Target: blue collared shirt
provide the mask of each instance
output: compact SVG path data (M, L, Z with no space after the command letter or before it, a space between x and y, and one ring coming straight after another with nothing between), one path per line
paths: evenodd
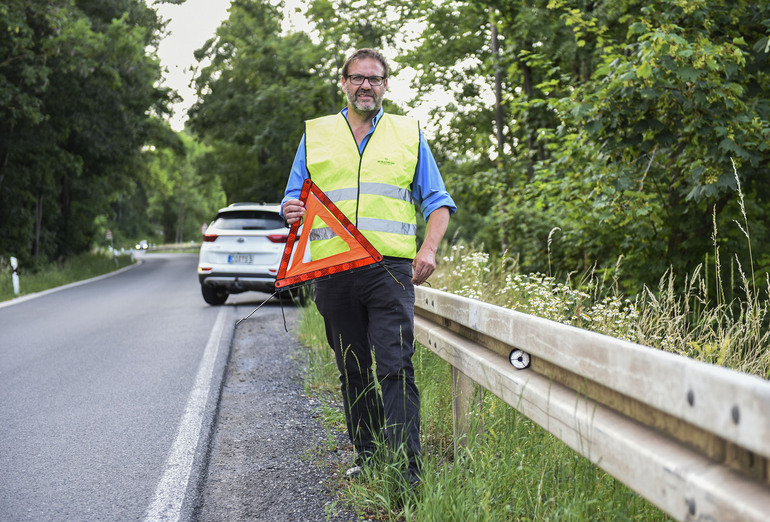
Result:
M414 180L412 186L412 195L426 221L432 212L441 207L447 207L451 214L456 212L456 205L446 189L439 170L428 144L421 130L420 132L419 157ZM299 198L304 181L309 177L305 161L306 153L305 136L303 135L296 153L281 205L281 214L283 205L286 201ZM363 139L359 147L359 152L362 153L384 112L381 107L378 113L374 118L372 127ZM347 118L348 110L346 106L341 112Z

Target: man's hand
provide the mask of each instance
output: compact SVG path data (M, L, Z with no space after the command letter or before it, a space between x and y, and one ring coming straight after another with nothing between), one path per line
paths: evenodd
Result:
M413 284L418 286L424 283L434 271L436 267L435 256L435 251L429 250L424 244L413 261L413 270L414 274L412 280Z
M412 280L414 284L419 286L425 282L435 270L436 266L435 258L439 245L448 225L450 213L448 207L440 207L430 214L428 220L425 240L413 261L414 274Z
M289 200L284 203L283 208L283 214L287 224L291 225L296 222L300 220L305 214L305 207L303 202L299 200Z

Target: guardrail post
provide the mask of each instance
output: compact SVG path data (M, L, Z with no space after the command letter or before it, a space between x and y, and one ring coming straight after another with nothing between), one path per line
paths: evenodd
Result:
M477 410L480 414L483 396L481 388L476 385L473 380L453 366L451 369L452 377L453 419L454 433L454 447L455 453L468 442L468 435L472 429L476 428L479 434L483 428L479 416L474 419L473 412Z

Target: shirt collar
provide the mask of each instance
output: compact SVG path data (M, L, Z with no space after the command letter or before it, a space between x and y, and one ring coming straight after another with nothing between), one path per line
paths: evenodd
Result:
M376 127L377 123L384 113L384 109L381 106L378 112L373 119L372 124L372 128ZM341 111L341 112L345 117L347 119L349 109L346 105Z

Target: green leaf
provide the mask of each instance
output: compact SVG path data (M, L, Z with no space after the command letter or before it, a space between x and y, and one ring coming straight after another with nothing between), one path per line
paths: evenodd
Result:
M744 88L742 85L732 82L727 85L728 90L737 96L741 96L744 92Z
M576 118L580 119L590 112L592 107L591 104L581 103L576 106L572 111L572 115Z
M641 22L636 22L630 25L628 29L626 37L630 39L633 35L638 34L642 34L647 31L647 27L645 23L640 21Z
M648 78L652 76L652 68L649 63L645 63L638 67L636 71L636 75L640 78L644 79Z
M701 73L697 70L693 68L689 67L684 67L676 71L676 75L683 80L687 82L693 82L697 80Z

